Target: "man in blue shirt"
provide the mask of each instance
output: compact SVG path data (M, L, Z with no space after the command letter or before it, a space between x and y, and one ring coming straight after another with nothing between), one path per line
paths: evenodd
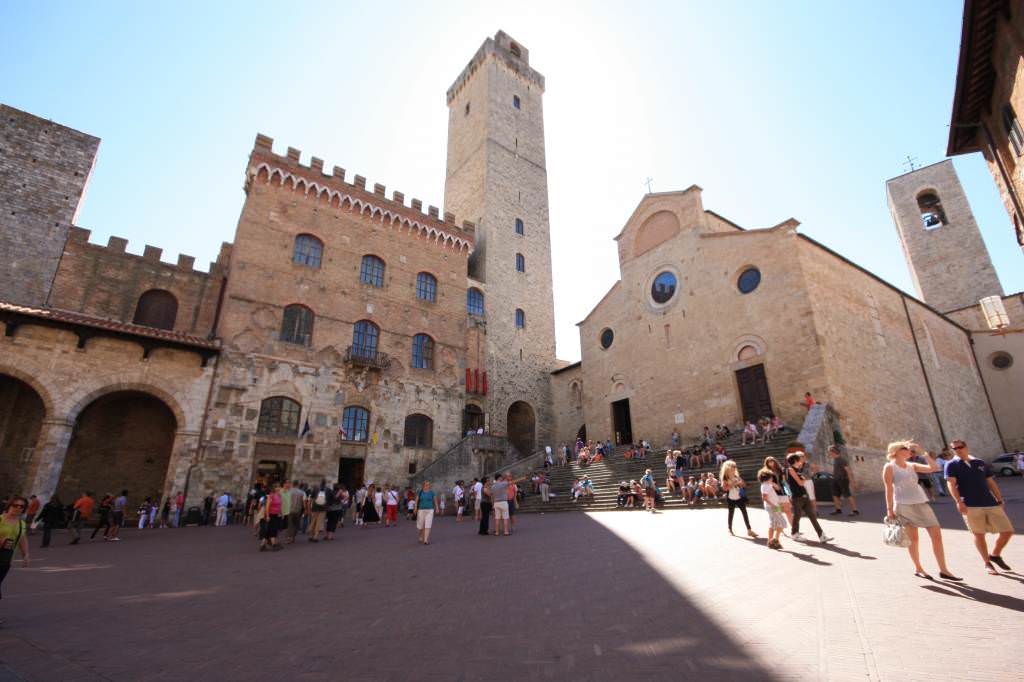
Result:
M956 457L946 465L945 474L950 494L957 504L958 510L965 518L969 530L974 534L975 544L989 574L997 575L996 565L1006 571L1012 570L1001 557L1001 552L1013 535L1014 529L1003 507L1003 498L993 476L993 472L987 463L970 455L968 445L962 440L954 440L949 444ZM992 554L988 551L986 533L998 533Z

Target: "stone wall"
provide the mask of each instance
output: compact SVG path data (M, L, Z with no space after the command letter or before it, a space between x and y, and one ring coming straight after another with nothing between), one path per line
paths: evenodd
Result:
M555 452L564 444L572 448L580 429L586 425L583 404L585 390L582 363L576 363L565 368L553 372L551 376L553 402L555 421L554 433L551 444Z
M528 65L528 51L518 45L519 57L512 54L513 39L501 32L486 41L448 92L449 127L445 201L446 209L477 221L480 234L478 252L473 256L472 275L487 282L486 312L489 389L486 405L491 432L506 434L509 407L518 400L528 403L536 416L536 444L549 442L554 421L548 374L554 366L555 343L548 205L542 98L544 90L543 77ZM515 316L517 308L525 312L525 328L517 329ZM526 272L516 271L516 254L523 254ZM523 222L524 234L516 234L516 218ZM519 97L519 109L513 105L514 98Z
M929 449L942 448L943 437L968 439L978 456L989 456L999 449L995 426L971 352L969 334L944 317L803 236L797 242L804 278L813 306L813 325L824 362L829 391L814 397L832 403L840 415L848 446L874 451L884 450L889 442L903 438L915 438Z
M0 298L28 305L45 305L70 225L74 222L92 170L100 139L7 106L0 104L0 205L4 206L0 214Z
M156 347L144 360L142 347L134 342L103 337L90 339L83 348L78 348L78 338L73 332L25 323L13 335L0 337L0 373L27 383L41 399L45 412L37 441L21 481L21 490L46 499L57 489L79 416L95 402L116 393L145 394L162 403L173 416L173 427L169 458L154 492L165 495L184 486L189 466L198 452L198 440L214 366L202 367L202 359L198 354L183 350ZM123 471L95 471L96 476L76 474L78 485L108 485L113 488L128 487L148 464L143 460L117 459ZM138 431L143 423L124 411L117 429ZM141 501L140 492L134 489L131 505ZM112 439L118 434L107 430L107 436ZM124 453L105 452L105 457Z
M230 244L223 244L217 261L209 265L209 273L193 270L194 258L180 254L176 265L160 261L161 249L147 245L142 256L126 253L127 240L111 236L107 247L88 243L90 231L72 226L54 282L49 304L54 307L127 322L132 322L140 296L147 291L157 289L171 292L178 304L175 330L204 338L212 334L221 291L227 272L230 250Z
M970 330L974 344L974 351L999 426L1005 449L1011 450L1024 449L1024 412L1020 408L1021 396L1024 396L1024 294L1018 293L1002 298L1009 320L1009 327L996 331L989 329L979 304L950 313L950 317Z
M629 398L634 440L645 438L657 445L668 443L673 428L686 440L698 437L704 425L740 424L742 415L736 371L763 364L774 410L790 425L799 425L805 414L800 401L806 390L827 400L823 361L796 250L797 237L789 223L769 230L743 231L708 218L700 202L699 187L685 191L646 196L618 238L622 277L579 326L582 352L583 404L588 437L604 439L613 435L611 402ZM677 219L680 231L660 244L644 243L647 250L638 255L632 244L650 217L666 211ZM650 292L653 279L661 272L674 272L679 285L674 296L664 304L654 304ZM750 266L761 271L760 285L746 295L737 290L737 277ZM606 349L599 344L602 331L611 329L615 341ZM751 349L741 361L740 354L748 345Z
M229 278L217 332L227 348L220 365L207 435L209 445L200 476L205 487L215 489L249 485L259 460L284 461L289 478L338 480L340 457L365 461L365 481L400 483L461 437L466 341L466 261L473 242L473 226L456 227L452 218L423 214L419 200L406 207L401 192L387 200L380 184L370 193L359 175L352 184L344 181L345 171L336 167L332 176L323 175L321 160L301 166L297 149L282 157L271 152L271 140L260 136L250 159L247 195L236 232ZM301 404L299 433L284 436L259 433L258 422L262 401L273 396L284 396ZM356 322L367 319L380 328L378 350L389 358L375 367L346 360ZM307 344L280 340L283 311L290 303L305 306L316 316ZM339 427L345 407L361 407L369 411L367 442L343 440ZM424 414L434 422L431 447L404 447L405 417ZM313 235L324 244L319 268L293 262L294 243L299 234ZM412 367L412 343L415 334L428 334L434 342L432 369ZM375 255L385 262L384 285L378 288L359 281L363 255ZM429 272L437 281L436 303L416 298L416 279L419 272Z
M889 180L886 184L889 205L918 295L924 301L942 313L974 304L983 297L1003 294L1002 289L974 217L951 160L946 160ZM927 193L938 195L946 223L929 229L924 225L917 198Z

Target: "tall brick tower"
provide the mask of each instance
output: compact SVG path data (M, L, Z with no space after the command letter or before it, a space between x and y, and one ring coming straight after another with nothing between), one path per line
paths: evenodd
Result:
M918 295L927 303L942 313L975 305L984 297L1004 294L967 199L951 161L947 159L889 180L886 185L889 205Z
M31 305L45 305L70 227L73 223L92 170L100 139L5 105L0 104L0 299Z
M490 379L487 409L491 431L506 433L521 453L547 444L553 429L549 372L554 368L555 342L547 183L542 100L545 78L529 66L529 51L502 31L485 41L447 92L449 112L445 209L462 218L477 222L477 248L470 261L470 285L485 292L486 341L485 362Z

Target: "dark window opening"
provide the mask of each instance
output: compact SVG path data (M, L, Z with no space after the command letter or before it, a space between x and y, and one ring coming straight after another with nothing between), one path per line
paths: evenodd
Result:
M319 239L311 235L305 234L301 234L296 237L294 247L293 258L293 262L297 264L306 265L315 268L320 268L321 262L323 244Z
M433 421L425 415L419 414L413 414L406 417L404 428L404 446L418 448L432 448Z
M756 289L759 285L761 280L761 274L758 269L753 267L745 270L740 276L737 283L738 288L741 293L746 294L750 293Z
M614 340L614 334L613 330L609 329L605 329L601 332L600 339L600 343L603 349L607 349L611 346Z
M366 255L362 257L360 273L360 282L377 287L382 287L384 282L385 263L379 258L372 255Z
M519 272L525 272L525 257L520 253L516 253L516 270Z
M523 220L519 218L515 218L515 230L516 234L523 235L525 234L525 229Z
M677 282L676 276L670 272L666 271L661 273L654 279L651 289L651 296L655 303L660 304L666 303L673 297L676 290Z
M433 358L434 342L432 338L424 334L418 334L413 337L412 358L412 363L414 368L423 369L433 369Z
M279 339L285 342L304 345L310 345L314 316L313 311L302 305L294 304L285 307Z
M1012 105L1008 103L1002 108L1002 117L1004 130L1012 147L1016 156L1021 156L1024 152L1024 133L1018 120Z
M933 229L948 224L941 202L936 194L932 192L925 192L918 196L917 200L923 226L927 229Z
M342 419L342 425L341 436L343 440L349 441L366 442L368 439L368 419L369 413L365 408L356 406L345 407Z
M363 320L356 323L353 334L353 355L364 358L374 358L377 351L379 336L379 328L371 322Z
M297 435L301 408L298 402L286 397L278 396L262 400L258 422L258 432L273 435Z
M513 104L514 108L519 109L521 109L521 103L520 99L518 95L514 95L513 98Z
M515 314L515 325L517 329L525 329L525 312L521 309L516 309Z
M165 290L153 289L144 293L139 299L133 319L134 324L167 330L173 330L175 324L178 304L174 295Z
M467 312L470 314L480 316L484 316L484 294L479 290L475 288L470 288L467 293Z

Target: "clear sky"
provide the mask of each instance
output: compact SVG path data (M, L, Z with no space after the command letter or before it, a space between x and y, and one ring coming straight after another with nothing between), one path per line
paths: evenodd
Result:
M614 238L645 192L644 179L652 176L654 192L702 185L705 206L746 227L766 227L795 216L801 230L909 292L914 292L886 203L884 181L905 171L902 161L908 153L925 165L944 158L960 38L963 2L564 2L218 2L200 3L0 2L0 101L102 138L99 158L79 220L101 244L112 234L128 238L130 252L141 253L145 244L162 247L167 262L186 252L204 265L215 257L221 241L231 241L242 203L245 164L257 131L273 137L279 154L289 145L348 170L439 207L443 200L447 114L444 93L486 37L502 28L530 50L531 65L546 76L545 111L558 356L579 359L576 326L619 276ZM954 161L1007 293L1024 289L1022 258L997 192L980 154Z

